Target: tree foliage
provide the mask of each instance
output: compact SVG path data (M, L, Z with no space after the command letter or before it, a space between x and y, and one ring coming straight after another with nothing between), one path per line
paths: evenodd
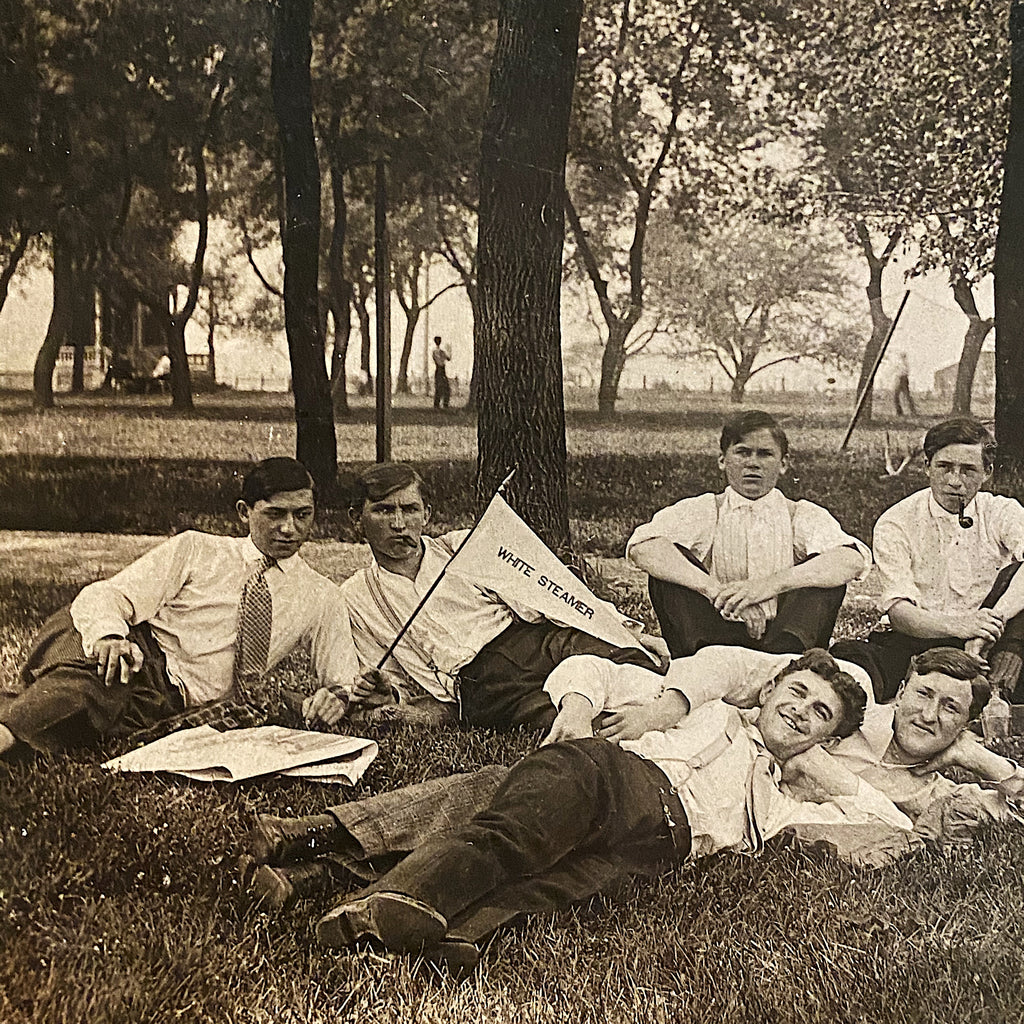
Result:
M675 339L676 352L714 359L730 380L732 401L741 401L750 378L771 367L808 358L834 365L846 365L859 348L841 297L848 284L842 240L820 224L786 228L745 217L734 217L696 235L665 215L652 220L648 264L652 304L662 311Z

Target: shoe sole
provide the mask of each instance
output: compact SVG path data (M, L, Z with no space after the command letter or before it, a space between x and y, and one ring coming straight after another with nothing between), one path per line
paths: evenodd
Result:
M447 930L447 922L441 915L423 903L402 894L386 893L373 893L368 896L340 905L321 918L316 927L317 940L323 945L333 948L345 948L367 939L377 939L388 949L395 952L417 952L425 947L436 946L443 938Z

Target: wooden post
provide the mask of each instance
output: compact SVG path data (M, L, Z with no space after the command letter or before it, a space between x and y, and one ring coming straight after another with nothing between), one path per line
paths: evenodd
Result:
M391 399L390 265L387 230L387 183L385 160L377 159L375 167L374 246L375 310L377 362L376 402L376 462L391 461L392 406Z

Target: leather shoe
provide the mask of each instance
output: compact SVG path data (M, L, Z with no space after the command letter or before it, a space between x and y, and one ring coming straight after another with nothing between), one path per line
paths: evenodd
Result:
M255 863L252 858L243 856L239 862L239 873L242 884L253 902L260 910L271 914L282 913L292 908L299 899L307 899L329 892L332 886L333 879L329 864L325 861L279 866Z
M316 927L317 940L323 945L336 948L349 947L364 939L377 939L387 950L409 953L440 944L447 930L447 921L442 915L428 905L405 894L393 892L375 892L366 896L342 902L321 918Z
M337 820L333 815L327 814L299 817L282 817L266 814L256 814L256 826L251 836L250 845L252 855L257 863L278 865L298 861L309 860L332 849L332 838L339 827Z

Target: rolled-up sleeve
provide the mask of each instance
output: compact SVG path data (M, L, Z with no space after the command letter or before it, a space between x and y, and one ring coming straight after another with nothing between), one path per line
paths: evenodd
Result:
M848 547L857 551L861 558L861 567L854 579L861 581L869 574L872 563L872 553L869 547L857 538L847 533L829 511L813 503L802 500L797 503L793 521L795 553L801 560L842 547Z
M876 524L873 535L873 545L874 559L879 569L882 584L881 611L886 614L898 601L906 600L919 607L921 603L920 591L914 577L912 546L904 528L883 515Z
M665 538L689 550L699 560L703 561L711 548L717 517L716 495L711 492L682 500L657 512L649 522L636 528L626 544L626 558L632 561L632 552L641 544L653 539Z

